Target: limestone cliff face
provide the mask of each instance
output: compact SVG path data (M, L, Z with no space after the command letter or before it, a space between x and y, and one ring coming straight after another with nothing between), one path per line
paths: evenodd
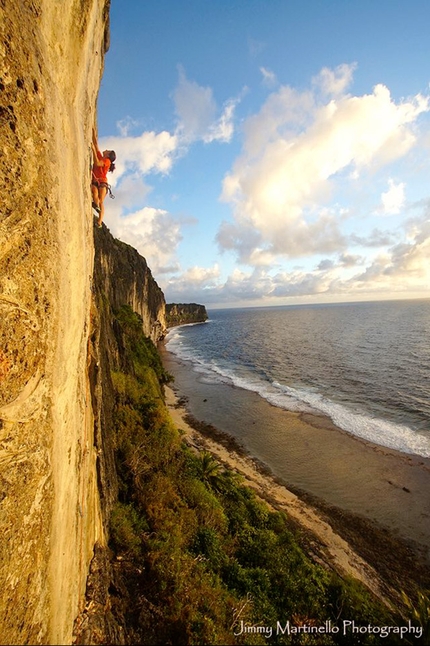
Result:
M191 323L205 322L208 318L207 312L205 306L193 303L189 304L166 304L166 323L168 327Z
M91 130L96 118L96 103L107 45L109 0L31 0L24 2L0 0L0 183L1 198L0 229L0 525L0 643L70 643L74 619L84 593L88 567L96 540L103 541L103 529L97 494L96 454L93 435L94 424L88 368L88 338L90 329L91 279L93 260L93 228L89 184Z
M118 481L115 456L117 431L114 420L115 394L112 382L111 371L121 371L130 375L133 369L127 362L125 348L126 341L113 313L124 305L129 305L141 318L144 333L156 343L165 334L165 306L164 295L153 278L145 259L133 248L113 238L106 228L94 230L95 255L93 285L93 302L91 312L91 331L88 346L88 365L94 422L94 443L97 455L98 494L104 535L108 536L111 511L118 500ZM133 606L135 599L130 598L122 578L128 574L121 563L112 564L111 554L105 543L98 541L94 546L94 555L90 565L87 585L85 606L76 618L74 629L75 643L133 643L127 637L127 607ZM116 591L112 596L111 589Z
M110 304L114 309L127 304L142 317L144 333L156 343L163 336L166 327L164 294L155 281L145 259L132 247L113 238L105 227L104 227L95 231L95 255L94 282L101 294L105 296Z
M121 342L111 324L111 309L128 303L142 318L144 331L155 342L165 334L165 300L144 259L129 246L114 240L106 228L94 230L90 191L91 132L96 120L96 104L108 41L109 0L30 0L23 2L0 0L0 181L1 200L0 225L0 565L0 644L72 644L74 623L84 607L89 567L106 561L107 522L118 493L112 446L112 394L110 376L112 353L120 354ZM121 626L116 622L111 636L114 643L121 642Z
M164 295L154 279L145 259L132 247L114 238L104 225L103 229L94 229L95 258L92 288L93 298L91 313L91 327L88 345L88 370L94 419L94 443L97 454L98 493L103 527L107 535L110 512L117 499L118 491L113 442L115 434L113 426L113 412L114 398L110 371L120 366L124 368L122 355L123 341L113 323L113 312L124 305L129 305L141 318L144 333L156 343L164 336L166 328L165 323L165 304ZM105 564L109 561L101 543L97 550L95 567L100 569L100 560Z

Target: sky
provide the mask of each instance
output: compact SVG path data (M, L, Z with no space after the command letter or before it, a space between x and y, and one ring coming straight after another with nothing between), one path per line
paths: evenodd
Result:
M116 200L106 199L105 222L113 235L136 248L146 259L168 302L199 302L210 308L279 305L430 297L430 2L419 0L111 0L110 41L98 103L99 146L117 151L116 171L108 176Z

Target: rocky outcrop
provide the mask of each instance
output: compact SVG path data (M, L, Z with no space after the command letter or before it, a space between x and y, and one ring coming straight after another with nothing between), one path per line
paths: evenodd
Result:
M208 319L208 315L205 306L193 303L189 304L166 304L166 323L168 327L171 327L184 324L204 322Z
M155 281L145 259L132 247L114 238L105 227L95 230L95 254L94 283L102 296L104 296L113 308L118 308L125 304L130 305L134 311L142 317L144 333L156 343L164 335L166 326L164 294Z
M94 425L88 369L88 338L90 329L91 281L93 262L93 227L89 183L91 130L95 122L97 97L108 40L109 0L71 0L65 3L50 0L0 1L0 185L2 204L0 219L0 488L0 643L70 643L74 619L85 591L88 568L95 541L104 541L97 491L96 453L93 434Z

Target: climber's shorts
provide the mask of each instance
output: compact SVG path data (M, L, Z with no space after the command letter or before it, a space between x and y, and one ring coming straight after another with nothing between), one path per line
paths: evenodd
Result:
M105 182L99 180L93 179L92 181L92 185L98 188L106 188L108 191L109 187L109 183Z

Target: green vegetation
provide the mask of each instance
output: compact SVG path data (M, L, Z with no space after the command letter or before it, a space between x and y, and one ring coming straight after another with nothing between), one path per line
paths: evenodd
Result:
M416 643L423 644L430 644L430 591L426 590L427 591L418 591L416 601L413 601L406 593L402 591L402 596L405 606L409 610L409 615L412 621L413 625L422 628L422 634L420 639L412 640Z
M142 335L140 319L127 306L115 314L116 336L122 347L121 364L112 375L116 395L115 410L115 452L120 484L120 497L111 517L111 547L115 555L126 567L127 575L124 579L133 602L128 609L127 620L135 641L151 644L375 644L383 642L378 635L308 634L276 634L277 622L321 626L327 621L341 626L344 619L367 625L395 625L395 621L358 582L341 578L312 561L300 547L297 538L288 528L285 515L273 511L242 484L238 476L226 470L208 453L195 454L185 446L164 405L162 386L170 377L164 371L156 348ZM273 626L273 636L268 640L262 632L241 632L242 625L253 627Z
M204 322L208 319L208 315L205 306L194 303L180 304L172 303L174 304L166 304L165 309L167 327L171 327L191 323L199 323Z

